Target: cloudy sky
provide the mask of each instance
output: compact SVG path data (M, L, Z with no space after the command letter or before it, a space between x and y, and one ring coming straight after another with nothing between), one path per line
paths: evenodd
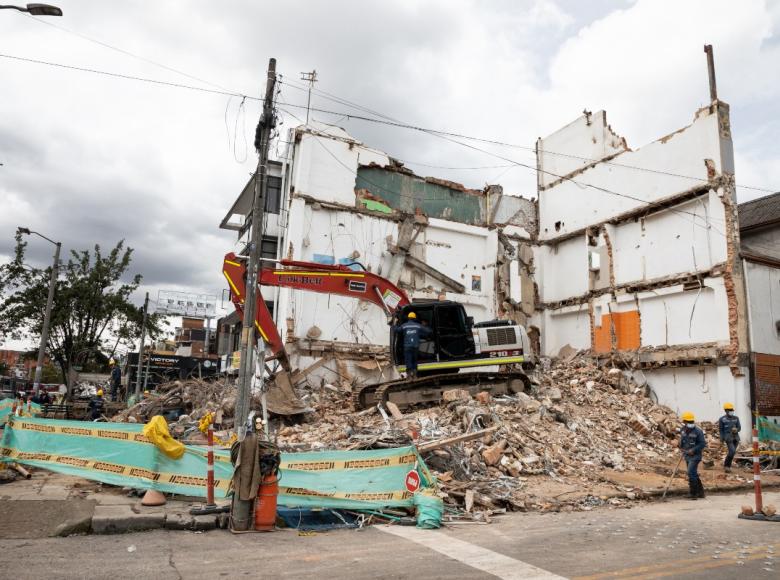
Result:
M171 289L221 293L220 257L234 247L235 235L217 227L256 164L252 141L260 103L239 98L110 77L9 59L6 55L257 96L262 95L268 58L276 56L283 83L279 100L299 116L307 95L300 88L300 71L318 70L317 88L407 123L518 144L518 148L487 147L502 156L533 165L533 142L577 117L584 110L606 110L613 128L635 148L690 123L695 110L709 101L704 43L714 44L719 96L731 104L738 184L780 190L780 2L711 0L465 1L242 1L158 0L151 2L61 0L64 18L34 18L8 10L0 13L0 96L0 262L10 256L15 228L22 224L63 242L66 250L113 244L121 238L136 250L133 271L144 275L145 290ZM356 137L404 161L418 173L450 178L474 187L501 182L507 192L534 197L535 174L489 155L417 132L348 119L340 115L313 113L312 118L341 125ZM50 262L51 247L35 238L30 245L30 262ZM315 94L313 107L354 114L347 106ZM752 189L739 189L740 202L766 194ZM286 115L283 131L298 122Z

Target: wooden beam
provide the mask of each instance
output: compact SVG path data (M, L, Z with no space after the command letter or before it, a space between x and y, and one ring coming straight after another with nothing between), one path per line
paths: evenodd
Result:
M502 425L497 425L486 429L457 436L427 443L418 446L418 451L421 453L432 451L444 447L455 444L480 438L485 435L493 433L502 427Z

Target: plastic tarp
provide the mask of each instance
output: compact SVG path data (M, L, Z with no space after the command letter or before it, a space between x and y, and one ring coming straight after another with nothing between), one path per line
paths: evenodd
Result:
M14 399L10 398L6 398L1 400L0 401L0 422L5 423L6 419L11 413L14 403ZM41 407L36 403L30 402L30 410L31 414L36 415L41 412ZM27 402L24 405L24 413L27 414Z
M200 497L206 497L206 447L187 445L181 459L171 459L161 452L143 433L144 425L136 424L84 422L22 417L13 417L4 430L0 446L3 461L10 461L116 485ZM414 506L414 493L406 488L408 472L416 470L420 477L420 490L433 484L433 479L414 446L380 450L282 453L278 505L290 507L364 509ZM216 449L214 455L215 496L224 498L227 494L233 470L228 451Z

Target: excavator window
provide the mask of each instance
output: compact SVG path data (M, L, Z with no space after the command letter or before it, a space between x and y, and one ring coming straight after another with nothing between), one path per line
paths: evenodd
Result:
M447 305L437 305L436 310L436 321L435 328L439 351L439 361L445 361L462 358L474 354L473 338L467 324L465 310L461 304L449 304Z

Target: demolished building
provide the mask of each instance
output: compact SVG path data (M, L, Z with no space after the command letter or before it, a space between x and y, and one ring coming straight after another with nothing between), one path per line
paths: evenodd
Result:
M538 201L505 194L499 185L474 190L450 181L417 175L382 151L366 146L340 128L313 123L290 130L288 152L273 168L275 202L266 201L265 257L364 267L404 287L412 300L450 299L461 303L475 319L509 318L527 327L540 355L555 356L567 348L586 351L597 359L641 372L656 400L676 410L691 410L709 421L718 416L724 402L733 402L746 425L751 421L751 375L748 306L738 224L728 104L715 100L695 114L692 124L639 149L632 149L607 123L605 112L588 113L537 143ZM336 296L301 293L288 289L263 290L295 366L303 369L321 358L330 360L309 377L332 382L363 383L390 379L395 371L389 364L387 320L377 306ZM221 224L238 231L237 252L242 253L248 238L254 182L252 178Z

